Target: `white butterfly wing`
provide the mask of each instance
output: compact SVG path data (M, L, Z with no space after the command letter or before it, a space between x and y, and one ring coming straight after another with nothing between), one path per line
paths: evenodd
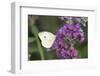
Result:
M42 46L46 48L50 48L53 44L55 40L56 36L53 34L49 32L43 31L45 32L41 32L38 34L41 41Z

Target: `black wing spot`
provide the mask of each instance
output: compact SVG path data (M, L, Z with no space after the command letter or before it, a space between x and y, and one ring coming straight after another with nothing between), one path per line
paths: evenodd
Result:
M43 37L46 38L46 36Z

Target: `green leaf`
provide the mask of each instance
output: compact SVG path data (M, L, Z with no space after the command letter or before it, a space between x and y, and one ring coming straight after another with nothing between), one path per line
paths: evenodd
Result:
M31 43L35 41L36 39L33 37L29 37L28 39L28 43Z
M32 47L28 47L28 50L30 54L37 51L37 48Z
M81 17L82 20L86 23L88 21L88 17Z
M72 24L74 22L70 19L65 22L68 24Z

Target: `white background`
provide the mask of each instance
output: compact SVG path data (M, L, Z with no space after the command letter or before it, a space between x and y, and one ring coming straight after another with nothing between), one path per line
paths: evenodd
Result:
M97 40L98 44L94 44L97 45L96 51L98 48L97 59L97 66L98 66L97 70L71 70L68 71L68 70L57 72L39 73L31 74L24 74L21 76L100 76L100 72L99 74L100 68L100 48L99 50L100 44L99 45L100 39L100 21L99 23L100 17L99 19L100 15L100 2L99 2L100 0L1 0L0 3L0 76L13 76L13 74L12 74L9 72L8 72L10 69L10 57L11 53L10 55L11 51L11 39L10 41L11 37L11 12L10 3L14 1L21 2L25 2L34 3L36 5L45 4L43 5L50 6L57 6L61 7L59 6L63 7L68 5L85 6L93 6L97 7L98 11L96 12L98 13L97 16L97 21L98 21L96 26L98 27L97 32L98 30L97 35L98 35ZM19 76L18 74L17 76Z

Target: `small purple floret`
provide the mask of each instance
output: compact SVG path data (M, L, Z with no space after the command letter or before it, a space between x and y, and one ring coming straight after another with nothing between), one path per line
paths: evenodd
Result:
M78 51L73 47L71 47L67 49L64 48L60 49L57 51L58 55L61 59L71 59L79 57L78 56Z

